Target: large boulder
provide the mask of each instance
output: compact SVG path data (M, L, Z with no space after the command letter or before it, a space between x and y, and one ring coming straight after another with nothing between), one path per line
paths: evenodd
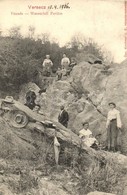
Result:
M54 81L53 84L48 87L46 93L43 93L41 97L41 103L40 101L42 111L49 117L50 117L56 120L60 111L60 107L61 105L65 105L65 107L69 113L69 128L78 133L78 132L82 127L82 122L86 121L87 119L91 124L91 128L92 128L95 135L100 131L103 129L99 128L99 124L100 120L102 121L103 125L104 125L106 117L98 111L96 107L102 101L103 95L105 92L105 86L107 82L107 77L109 77L105 74L102 74L101 71L103 70L103 66L99 64L93 65L90 64L86 62L83 63L78 64L80 65L75 66L71 74L71 77L63 81ZM88 95L89 97L91 101L90 101L86 98Z
M13 193L12 193L8 187L6 185L2 184L0 187L0 194L3 195L17 195Z
M82 127L82 122L86 121L90 121L90 128L95 136L101 133L101 139L100 137L101 142L106 142L106 130L105 126L106 122L106 118L108 111L108 104L111 100L116 103L117 107L120 111L124 130L122 134L122 146L123 152L127 153L127 148L126 139L127 135L126 130L127 112L125 107L127 99L127 76L126 78L127 72L127 61L119 65L112 66L107 71L103 65L104 64L91 64L87 62L82 62L73 68L70 77L63 81L54 81L52 85L47 88L46 93L43 93L41 97L41 103L40 101L42 111L51 118L57 120L58 115L60 111L60 106L64 104L67 111L68 111L70 119L69 122L69 128L78 134L79 131Z
M122 131L122 139L123 145L122 143L123 148L123 152L127 153L127 141L126 143L127 137L127 122L126 124L127 118L127 110L125 105L127 105L127 61L124 61L124 62L119 65L118 65L114 67L112 75L111 74L108 78L108 81L106 86L105 93L103 97L103 99L99 107L99 108L103 113L107 113L107 104L112 101L116 103L118 109L121 113L121 117L123 126Z
M0 116L0 154L1 158L11 158L11 159L15 158L26 159L30 159L34 157L34 154L36 151L35 147L30 143L30 139L31 140L32 140L31 136L31 132L29 130L29 132L24 129L20 130L21 129L17 129L10 127ZM27 141L28 139L29 141Z
M46 179L41 179L39 185L39 193L40 195L43 194L53 195L51 194L55 195L60 194L64 195L68 195L71 193L67 193L65 190L61 189L60 188L59 186L55 184L51 181L45 180Z

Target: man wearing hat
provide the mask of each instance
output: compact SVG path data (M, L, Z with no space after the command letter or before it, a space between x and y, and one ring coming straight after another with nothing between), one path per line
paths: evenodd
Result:
M120 130L122 126L120 115L120 113L116 108L116 104L114 102L110 102L109 105L110 110L109 111L107 117L106 130L107 128L107 148L109 151L113 151L114 152L119 150L120 148L120 143L118 142L119 134Z
M69 118L68 112L65 110L64 106L61 106L61 110L58 117L58 122L60 123L67 128L68 124Z

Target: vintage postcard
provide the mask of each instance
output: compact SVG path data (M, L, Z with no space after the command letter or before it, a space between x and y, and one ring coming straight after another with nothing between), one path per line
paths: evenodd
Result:
M24 0L0 0L0 195L127 195L127 107L127 35L127 1L121 0Z

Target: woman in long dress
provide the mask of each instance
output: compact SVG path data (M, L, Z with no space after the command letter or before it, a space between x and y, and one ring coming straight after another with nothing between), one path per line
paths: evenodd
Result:
M120 137L119 136L122 125L120 116L120 112L116 109L116 104L112 102L110 102L109 105L110 110L109 111L107 117L106 130L107 128L107 149L110 151L115 151L113 152L120 150L120 140L119 142L120 138L119 140Z

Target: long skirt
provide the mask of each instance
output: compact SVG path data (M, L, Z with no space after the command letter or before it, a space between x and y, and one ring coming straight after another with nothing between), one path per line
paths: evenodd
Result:
M107 142L108 150L118 151L121 144L120 141L120 131L117 127L117 121L118 120L115 119L111 120L107 130Z

